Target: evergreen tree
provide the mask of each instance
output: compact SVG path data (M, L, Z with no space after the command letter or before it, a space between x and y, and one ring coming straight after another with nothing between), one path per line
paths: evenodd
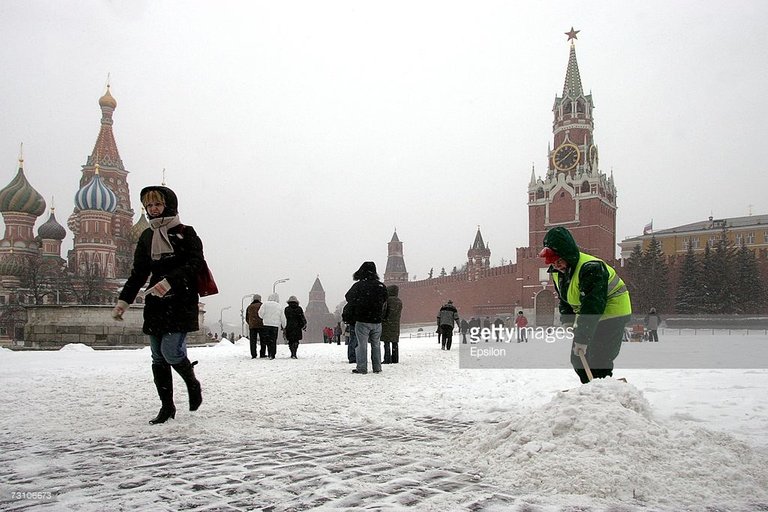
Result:
M700 289L701 287L699 313L713 314L719 311L717 301L717 296L716 292L717 280L713 275L715 268L713 255L709 243L705 247L703 255L701 259L700 272Z
M669 271L663 251L662 251L660 242L653 235L649 244L642 256L641 265L641 283L643 283L643 295L641 298L646 302L637 304L642 308L637 311L648 311L653 307L659 312L666 312L668 309L669 297Z
M710 296L714 301L714 309L709 312L715 313L728 314L737 313L736 302L735 264L736 258L736 252L728 238L726 229L723 229L720 236L716 242L712 254L712 273L704 276L709 283Z
M735 257L734 278L734 285L735 309L737 313L749 314L753 314L761 312L767 298L754 252L747 247L743 241Z
M638 243L633 249L628 259L626 267L626 271L627 279L624 280L628 288L633 306L634 311L643 311L642 306L645 302L645 291L643 286L642 277L643 251Z
M692 244L689 244L681 266L678 281L677 290L675 298L675 309L677 313L686 314L696 314L702 312L703 296L703 290L701 282L701 274L700 263L693 251Z
M447 275L446 271L444 267L442 267L439 276L441 277L445 277Z

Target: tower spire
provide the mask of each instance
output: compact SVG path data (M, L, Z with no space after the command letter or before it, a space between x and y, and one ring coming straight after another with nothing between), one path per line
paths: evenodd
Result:
M388 255L386 269L384 273L384 283L388 284L408 281L408 274L403 255L403 243L400 241L395 228L394 232L388 246Z
M565 80L563 92L563 97L575 97L583 95L583 90L576 56L575 45L576 34L581 31L575 31L572 26L570 31L565 33L568 37L568 41L570 41L570 52L568 65Z

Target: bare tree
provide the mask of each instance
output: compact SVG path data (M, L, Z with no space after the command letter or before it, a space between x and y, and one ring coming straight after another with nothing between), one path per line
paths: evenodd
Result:
M83 260L74 272L65 274L65 280L67 289L74 297L77 303L85 305L102 304L108 303L114 300L115 292L115 285L105 277L104 269L97 262L90 260Z

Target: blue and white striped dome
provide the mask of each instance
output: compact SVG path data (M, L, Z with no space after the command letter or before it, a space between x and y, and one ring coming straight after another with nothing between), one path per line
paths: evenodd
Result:
M117 209L117 197L113 191L105 185L97 171L94 175L92 180L80 189L76 194L75 199L75 203L78 209L83 210L99 210L112 213Z

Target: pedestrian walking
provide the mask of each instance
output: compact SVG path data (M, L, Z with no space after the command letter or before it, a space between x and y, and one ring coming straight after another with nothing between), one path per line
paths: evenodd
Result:
M267 302L263 303L258 313L263 322L264 328L264 337L266 341L268 352L268 356L270 360L274 360L276 356L277 339L280 328L286 327L286 319L284 311L279 302L279 295L273 292L268 298Z
M337 345L341 345L340 344L342 333L341 323L337 322L336 326L334 328L334 337Z
M657 314L656 309L652 307L649 312L645 317L644 322L645 327L648 332L648 342L659 342L657 329L661 323L661 317Z
M345 295L348 304L351 310L351 315L355 323L355 331L357 339L356 362L357 366L352 373L367 374L367 350L370 343L371 349L371 361L373 373L378 373L382 372L381 365L380 341L382 320L385 316L385 306L388 294L385 287L379 279L374 262L366 261L361 266L353 275L355 282Z
M402 301L398 298L399 291L399 287L395 285L391 285L386 287L388 295L386 303L387 314L382 323L382 330L381 339L384 345L384 364L395 364L399 362L399 350L400 322L402 307Z
M199 299L196 276L205 263L202 242L192 226L185 226L179 220L177 196L171 189L163 186L149 186L141 190L140 199L147 213L150 226L140 236L135 249L131 273L121 291L111 316L116 320L122 320L123 314L133 302L149 278L149 283L144 292L143 331L149 338L154 382L162 407L150 424L164 423L170 418L175 418L176 410L173 398L172 368L180 375L187 387L190 411L198 410L202 402L201 384L195 376L194 367L198 361L190 362L187 355L186 338L188 333L199 330Z
M251 304L247 307L245 319L249 327L249 333L250 351L252 359L259 357L258 342L261 341L261 357L266 357L266 345L264 341L264 327L263 322L258 312L262 304L261 299L261 295L254 293Z
M528 343L527 334L527 329L528 321L523 312L524 311L519 311L515 319L514 325L515 325L518 337L517 342L519 343L524 342Z
M462 319L460 323L459 330L462 337L462 344L466 344L467 342L467 335L470 329L470 324L466 319Z
M290 296L287 302L287 306L284 310L284 315L286 320L284 334L290 348L291 358L297 359L297 351L300 341L303 337L303 333L306 329L307 323L303 310L300 306L298 299L294 296Z
M452 300L448 300L446 304L439 310L437 317L437 327L442 339L441 350L450 350L451 348L454 325L460 326L460 319L456 308L453 304Z

